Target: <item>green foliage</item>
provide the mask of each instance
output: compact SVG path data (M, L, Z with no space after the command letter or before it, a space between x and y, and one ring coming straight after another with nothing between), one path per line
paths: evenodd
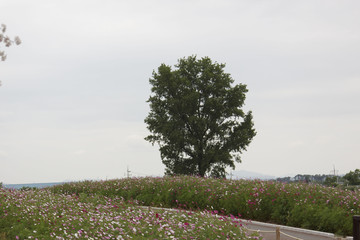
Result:
M356 169L355 171L351 171L344 176L343 178L347 180L350 186L351 185L360 185L360 169Z
M200 236L210 239L239 239L243 240L254 239L263 239L256 234L247 235L241 226L241 220L233 217L220 216L209 211L193 212L181 210L175 211L169 211L165 209L151 209L138 206L136 201L130 201L126 202L121 198L115 196L111 198L104 196L105 192L100 191L96 194L85 193L86 189L80 190L78 195L74 194L70 195L53 193L48 189L40 189L24 191L0 189L0 240L4 239L181 239L196 239ZM98 183L87 181L80 184L86 184L94 191L91 185L99 186ZM72 184L65 186L66 192L70 189L75 190L76 186ZM115 182L101 182L106 188ZM115 190L116 186L111 188Z
M5 233L0 233L0 240L6 240L9 238L7 238Z
M326 206L320 205L308 205L305 207L301 205L295 205L290 214L288 221L289 225L298 226L305 228L317 230L322 231L330 232L341 235L346 235L343 233L347 233L347 235L350 235L352 230L352 220L342 208L338 207L334 207L330 208Z
M22 187L18 190L23 191L28 191L35 190L38 188L34 187L22 186L24 187Z
M344 236L352 234L352 215L360 215L360 190L352 191L312 184L298 183L285 184L277 182L261 181L231 180L180 176L178 177L150 178L130 178L117 180L99 181L85 181L54 186L50 188L24 191L5 189L0 189L0 233L5 232L7 236L13 237L19 231L31 235L35 229L40 237L53 231L57 234L64 234L62 230L51 230L54 224L61 224L66 220L75 220L68 226L77 226L90 216L108 212L113 213L120 209L128 209L129 204L140 204L144 206L177 208L180 212L184 210L199 211L208 211L214 214L225 216L234 216L242 218L306 228L339 234ZM92 224L81 227L91 230ZM76 218L67 216L67 214L76 214ZM38 219L49 219L43 222ZM134 208L133 212L141 212ZM111 221L115 218L110 216ZM30 208L27 204L32 204Z
M253 119L251 111L246 113L241 109L245 102L246 85L242 84L231 86L234 81L229 74L224 72L224 64L213 63L210 58L206 57L198 60L196 56L180 59L174 70L169 66L163 64L154 72L150 81L152 94L148 100L151 111L144 121L152 134L146 137L147 141L159 144L162 161L166 167L166 175L194 175L203 176L208 175L213 177L224 178L226 173L224 168L229 167L234 168L234 161L241 162L240 155L246 148L256 134L253 125Z
M327 186L335 187L338 186L337 180L338 182L338 177L336 176L329 176L327 177L326 178L324 182L324 185Z
M162 207L180 208L190 210L210 210L216 213L227 215L241 216L242 218L306 228L345 235L351 235L351 216L360 214L360 192L343 190L337 188L301 183L284 184L279 182L212 179L184 176L179 177L149 178L136 178L116 180L111 180L104 182L84 182L61 185L52 187L50 191L60 194L65 193L69 194L74 193L80 194L84 192L90 195L102 194L111 197L120 196L129 201L139 200L144 205Z

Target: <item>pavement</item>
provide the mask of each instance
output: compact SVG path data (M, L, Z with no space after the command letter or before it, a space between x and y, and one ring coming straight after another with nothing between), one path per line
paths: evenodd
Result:
M243 220L243 224L246 228L248 232L258 232L262 236L263 236L265 240L346 240L352 240L354 237L345 237L347 238L336 236L332 233L329 233L317 231L291 227L280 225L266 223L254 221ZM276 229L278 228L280 232L280 238L276 238Z

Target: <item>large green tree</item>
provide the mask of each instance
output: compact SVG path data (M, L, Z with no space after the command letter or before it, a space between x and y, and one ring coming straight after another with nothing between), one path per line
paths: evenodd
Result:
M347 180L350 186L351 185L360 185L360 169L356 169L355 171L351 171L344 176L343 178Z
M150 112L144 121L152 134L144 138L149 142L159 144L162 162L166 165L166 175L175 175L180 174L219 177L226 177L226 167L235 168L234 162L241 162L240 154L244 151L256 134L251 111L245 113L242 109L245 99L245 94L248 90L244 84L231 85L235 82L229 74L224 72L225 64L220 64L207 57L199 59L195 56L179 59L174 71L171 66L163 64L158 68L157 72L154 71L150 80L152 94L148 100L150 104Z

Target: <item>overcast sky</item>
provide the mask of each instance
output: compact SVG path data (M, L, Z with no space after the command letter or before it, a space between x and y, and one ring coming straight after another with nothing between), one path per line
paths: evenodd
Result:
M162 64L175 65L178 59L195 54L199 57L208 56L214 61L226 64L225 71L231 74L236 83L245 83L249 88L245 109L253 111L257 135L242 158L243 162L236 165L236 170L247 170L275 176L303 174L329 174L334 165L342 174L360 167L360 0L303 0L299 1L279 0L270 1L208 0L150 0L134 1L104 0L0 0L0 22L7 25L9 36L19 35L23 44L4 49L8 56L6 62L0 62L0 156L0 182L13 183L51 182L69 180L120 178L125 176L128 166L133 176L162 175L164 171L158 148L142 139L149 134L143 121L150 109L146 101L150 94L149 80L153 70Z

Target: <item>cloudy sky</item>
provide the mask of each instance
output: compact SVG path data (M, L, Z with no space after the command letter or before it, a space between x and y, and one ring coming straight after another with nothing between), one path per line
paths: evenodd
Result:
M9 36L19 35L23 44L4 49L9 57L5 62L0 62L0 161L0 182L15 183L48 182L70 180L120 178L125 176L128 166L133 176L162 175L164 170L157 147L142 139L148 134L144 120L150 110L146 101L150 94L149 77L162 62L173 66L179 58L195 54L199 57L208 56L215 61L226 64L225 71L231 74L236 83L245 83L249 88L245 109L253 111L257 135L242 158L243 162L237 165L236 170L247 170L275 176L302 174L329 174L334 165L342 174L360 167L360 2L356 0L303 0L299 1L279 0L218 1L206 0L141 0L137 1L99 0L1 0L0 5L0 22L7 25Z

